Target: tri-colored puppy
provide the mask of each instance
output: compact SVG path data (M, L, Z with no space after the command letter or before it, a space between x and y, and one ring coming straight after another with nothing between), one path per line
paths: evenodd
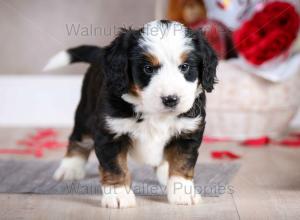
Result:
M205 92L211 92L216 80L217 57L200 32L193 31L177 22L162 20L149 23L139 30L122 30L114 41L108 46L102 48L91 46L83 46L62 52L50 60L45 69L50 69L76 62L87 62L91 65L85 76L82 88L81 98L76 112L74 128L69 140L68 150L59 167L54 174L54 178L62 180L82 179L85 175L85 165L90 153L94 149L100 164L99 168L103 193L101 206L113 208L131 207L136 205L135 195L130 188L131 182L130 174L127 165L127 157L130 156L137 161L153 166L156 171L159 182L166 185L169 203L190 205L198 203L201 198L194 188L193 182L194 168L198 155L198 149L201 143L205 124Z

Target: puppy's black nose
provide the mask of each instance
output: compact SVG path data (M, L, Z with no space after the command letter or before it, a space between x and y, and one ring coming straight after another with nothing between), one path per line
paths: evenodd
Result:
M162 101L162 102L166 107L170 107L171 108L176 106L179 102L179 97L175 95L168 95L170 96L165 96L161 97Z

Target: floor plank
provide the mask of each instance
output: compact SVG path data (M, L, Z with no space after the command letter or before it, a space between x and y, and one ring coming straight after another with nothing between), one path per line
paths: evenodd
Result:
M299 167L300 151L297 149L283 149L282 147L274 146L270 146L264 149L248 149L247 157L244 160L240 171L232 183L235 188L235 192L233 196L238 208L239 213L242 219L300 219L300 171Z
M230 184L233 193L226 193L219 197L211 198L204 198L202 204L190 207L169 205L165 197L137 197L138 207L129 209L119 210L111 210L100 207L100 196L50 195L22 195L0 194L0 213L1 219L110 219L169 219L173 220L180 219L300 219L300 171L299 167L300 159L300 149L295 149L280 147L275 145L271 145L267 147L254 149L239 146L236 142L205 144L200 149L199 161L213 163L217 162L210 157L211 150L229 150L241 156L242 158L236 162L241 163L241 168ZM0 128L0 138L1 148L12 148L21 147L16 145L16 140L21 138L31 130L21 129L12 129ZM64 153L64 149L60 149L55 151L47 151L44 159L56 159L61 157ZM66 139L70 129L59 129L60 139ZM0 158L14 158L31 159L33 156L17 156L1 155Z

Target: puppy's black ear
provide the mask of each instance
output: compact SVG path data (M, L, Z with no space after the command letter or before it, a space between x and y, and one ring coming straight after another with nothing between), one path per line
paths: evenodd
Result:
M105 48L104 61L104 68L106 85L108 90L112 93L118 96L128 92L129 88L129 77L130 73L128 56L131 34L132 36L132 30L122 29L117 37L109 46Z
M200 62L198 68L199 74L199 78L203 88L208 92L210 92L214 89L214 85L217 81L216 72L216 68L218 63L218 59L216 54L203 35L202 31L198 31L193 33L193 39L196 49L196 55L198 60L199 58Z

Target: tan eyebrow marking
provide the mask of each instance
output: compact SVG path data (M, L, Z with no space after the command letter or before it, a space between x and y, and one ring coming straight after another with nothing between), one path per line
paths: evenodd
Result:
M180 59L181 63L185 63L187 61L188 57L188 53L186 52L184 52L180 55Z
M159 66L160 64L159 60L158 59L155 55L149 53L145 53L145 55L148 61L154 66Z

